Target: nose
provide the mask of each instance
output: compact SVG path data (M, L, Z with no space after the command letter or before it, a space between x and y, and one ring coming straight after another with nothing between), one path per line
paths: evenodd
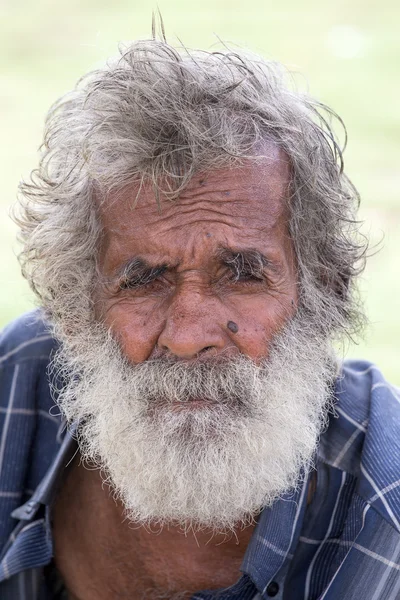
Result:
M181 359L192 359L202 355L219 353L228 343L222 327L220 326L219 311L215 301L211 298L198 293L180 293L170 305L164 327L158 339L158 348Z

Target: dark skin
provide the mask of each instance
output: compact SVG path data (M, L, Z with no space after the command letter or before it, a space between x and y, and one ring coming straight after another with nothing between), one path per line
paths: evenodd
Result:
M290 171L285 155L272 146L266 146L267 157L238 168L215 171L195 177L176 202L162 200L160 213L150 186L139 191L137 207L131 208L139 190L133 185L100 210L104 233L99 258L100 277L96 301L96 317L113 331L124 352L133 364L167 354L189 362L199 357L232 356L241 352L257 361L267 356L271 341L294 314L298 301L294 252L288 229L287 199ZM181 528L173 524L156 533L124 522L123 507L112 499L98 472L87 470L76 460L56 502L54 516L55 559L73 600L141 599L144 591L153 589L193 593L202 589L215 589L230 586L240 577L240 566L253 529L237 527L236 535L212 537L206 532L183 534ZM187 410L202 410L200 398Z

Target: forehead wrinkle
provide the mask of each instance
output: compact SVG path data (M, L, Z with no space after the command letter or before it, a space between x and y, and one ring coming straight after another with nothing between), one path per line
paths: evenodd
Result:
M179 229L183 224L186 226L199 224L201 221L206 222L226 225L235 228L242 228L245 222L247 228L266 230L271 230L281 224L281 220L285 211L285 206L280 206L275 210L270 210L265 212L260 220L260 207L254 206L251 202L241 201L235 201L236 205L241 204L239 211L238 206L234 209L232 201L226 208L226 210L221 210L214 203L210 206L200 206L196 205L188 207L181 208L177 206L175 211L168 214L153 214L143 223L140 217L135 225L124 222L123 230L132 227L138 229L144 226L147 227L167 226L169 230ZM172 221L177 221L175 225L168 225ZM251 225L251 221L254 221L254 226Z
M171 218L176 218L189 214L194 210L210 212L212 221L212 214L229 214L239 218L248 218L253 215L259 220L260 210L264 213L267 227L271 229L287 209L287 193L288 183L281 173L281 169L277 168L270 174L257 174L251 169L252 180L247 180L247 185L233 180L230 169L226 173L220 172L212 172L208 174L209 185L201 186L195 179L181 194L179 198L173 201L165 199L161 199L161 211L157 204L152 189L142 189L139 196L135 193L135 189L126 189L124 195L119 195L118 200L113 202L112 195L108 204L102 206L101 213L103 222L109 231L116 232L116 228L127 229L132 226L138 228L144 224L151 226L164 223ZM243 179L246 179L247 169L243 169ZM133 207L132 198L137 199L137 204ZM137 227L131 221L137 221ZM130 214L132 218L126 218Z
M182 226L187 227L193 225L193 229L200 228L200 231L193 231L192 236L197 236L203 233L202 229L202 224L207 223L228 227L233 230L237 229L241 230L242 228L241 223L236 222L227 220L230 218L226 215L221 216L226 218L215 218L215 216L212 218L199 218L198 216L194 216L193 220L188 223L179 223L171 224L166 231L154 232L154 236L166 236L175 231L180 231L182 228Z
M113 236L108 236L107 244L102 247L106 254L110 251L114 256L126 257L124 263L131 258L127 255L128 251L135 249L135 255L141 256L152 255L157 256L157 263L166 262L171 263L171 256L168 250L169 240L174 239L176 244L179 238L175 234L182 234L182 228L186 229L183 237L179 236L181 248L175 247L175 251L182 255L190 251L196 253L207 246L213 247L216 243L220 246L232 248L236 252L241 251L242 246L269 252L277 245L279 234L277 239L275 233L279 233L279 229L271 226L263 227L254 222L250 227L248 222L244 228L242 220L235 221L232 217L230 222L224 219L205 219L200 223L198 217L190 228L186 223L183 227L181 222L175 223L163 231L153 231L150 225L150 231L145 230L142 235L138 236L133 233L127 239L124 231L117 229ZM210 239L204 240L204 224L207 220L212 225L220 226L219 232ZM229 234L234 232L234 240Z
M228 166L196 173L179 196L180 200L203 194L222 196L221 200L230 199L223 196L232 191L232 181L236 174L240 174L239 184L235 189L245 194L252 190L264 189L267 194L275 193L275 187L278 196L283 197L287 196L292 175L291 170L291 164L289 158L282 148L271 141L265 141L260 144L257 153L235 166ZM143 203L157 206L153 184L144 181L128 183L119 190L112 192L104 202L98 203L100 210L111 206L116 202L127 198L132 208ZM176 202L164 198L161 190L161 202ZM242 183L246 181L246 186Z
M243 227L238 227L234 230L240 234L232 237L224 226L220 235L205 239L201 231L190 230L171 250L169 242L172 233L181 232L182 227L177 227L153 237L149 235L139 240L139 244L126 243L122 237L113 238L104 257L107 263L103 263L106 272L113 276L136 259L140 259L151 268L156 266L167 265L169 270L178 268L182 270L205 268L206 263L210 269L211 265L221 264L220 250L225 249L233 253L258 252L266 256L271 267L282 260L279 243L275 236L260 236L260 232L243 231ZM178 242L178 236L172 237ZM229 228L231 232L234 228Z
M102 250L107 252L111 249L112 255L107 262L115 262L117 253L123 258L130 258L127 254L129 250L133 253L154 249L162 255L168 248L168 236L176 251L182 252L187 245L193 243L198 246L197 236L203 236L208 230L213 232L212 241L220 243L226 240L230 244L235 241L258 247L275 246L283 236L287 236L289 210L286 191L288 183L284 168L277 163L272 164L251 166L240 170L240 177L237 169L229 169L224 172L213 171L205 175L206 185L200 186L196 176L176 201L162 200L162 209L160 214L151 188L141 190L137 206L133 207L132 200L137 198L137 189L130 187L125 189L125 194L118 197L118 201L107 205L103 204L101 212L104 233ZM230 196L225 194L230 189ZM204 246L205 238L200 245Z
M281 201L287 196L287 186L280 185L281 189L276 189L269 183L262 186L253 184L236 186L231 183L230 187L220 192L215 189L216 186L209 190L195 188L190 195L185 189L176 200L162 200L160 206L161 212L153 199L145 198L143 202L139 201L135 209L144 210L148 209L154 213L160 215L165 209L168 213L170 209L174 210L177 206L188 206L206 204L212 204L210 206L243 204L247 205L250 201L258 196L260 202L275 205L278 210L286 203Z
M171 204L178 203L183 205L188 204L192 204L199 201L198 198L203 198L206 202L210 201L214 204L225 204L238 201L239 202L245 201L246 196L253 195L260 192L260 188L265 192L267 196L280 196L280 194L274 194L273 187L274 186L266 185L262 187L252 184L245 186L240 186L233 190L231 185L219 190L217 185L210 186L210 189L196 188L192 190L187 189L182 191L177 200L169 203ZM167 200L164 204L168 202Z

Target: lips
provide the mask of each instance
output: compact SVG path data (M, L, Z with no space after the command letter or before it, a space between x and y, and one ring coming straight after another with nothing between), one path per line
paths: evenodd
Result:
M192 410L201 409L215 404L215 402L209 399L199 398L191 398L186 401L175 401L171 403L171 407L175 410Z

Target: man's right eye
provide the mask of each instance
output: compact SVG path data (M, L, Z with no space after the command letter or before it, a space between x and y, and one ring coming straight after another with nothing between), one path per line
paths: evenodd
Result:
M123 277L121 279L119 285L119 289L124 290L129 290L142 289L157 286L157 284L163 285L164 284L159 280L167 268L163 266L162 267L158 267L145 272L132 274L133 273L128 273Z
M132 279L124 278L119 284L119 289L124 290L131 289L135 289L139 287L143 286L143 282L137 279Z

